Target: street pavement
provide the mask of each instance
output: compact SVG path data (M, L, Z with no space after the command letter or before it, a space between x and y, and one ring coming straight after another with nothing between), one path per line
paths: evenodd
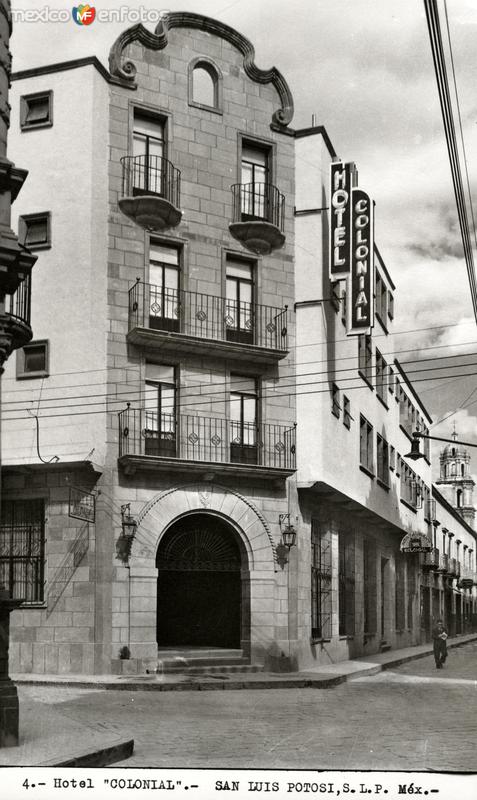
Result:
M445 669L437 671L432 656L407 663L397 668L374 675L355 678L334 688L279 689L193 692L189 691L161 692L124 691L52 686L19 686L21 720L24 726L32 716L54 714L57 726L84 726L97 736L135 738L135 753L130 759L115 765L123 767L216 768L274 768L470 771L476 770L477 718L477 641L450 651Z

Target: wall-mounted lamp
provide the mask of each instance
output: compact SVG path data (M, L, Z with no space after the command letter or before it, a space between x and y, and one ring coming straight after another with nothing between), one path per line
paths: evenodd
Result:
M276 546L277 561L282 569L282 571L289 560L289 551L296 543L297 530L296 525L291 524L290 513L279 514L279 523L281 535L281 542Z
M424 439L451 443L452 444L468 447L477 447L477 443L463 442L451 439L433 436L416 431L412 433L411 451L403 456L414 461L426 456L420 451L419 440Z
M125 563L129 560L132 542L136 533L137 525L137 521L131 516L130 509L130 503L121 506L121 534L117 542L117 557Z

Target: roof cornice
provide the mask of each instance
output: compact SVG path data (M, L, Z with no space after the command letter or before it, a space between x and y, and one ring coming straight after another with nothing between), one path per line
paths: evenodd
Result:
M152 50L162 50L168 45L168 30L184 27L202 30L222 38L237 48L243 57L243 66L248 78L260 84L272 84L277 92L282 106L275 111L272 117L273 123L281 127L286 127L292 120L294 111L293 98L287 83L281 73L274 67L268 70L261 70L255 63L255 49L247 38L227 25L209 17L190 12L168 12L163 15L153 34L140 23L125 30L117 39L110 50L109 61L110 72L117 83L132 88L136 88L136 68L133 61L123 58L125 48L135 41Z

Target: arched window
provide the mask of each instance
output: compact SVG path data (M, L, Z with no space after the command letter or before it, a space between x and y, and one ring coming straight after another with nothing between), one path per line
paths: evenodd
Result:
M189 104L202 107L220 112L221 102L221 77L219 69L210 61L203 59L198 59L189 64Z
M457 465L454 463L452 463L451 466L451 476L456 476L457 472Z
M461 508L462 506L462 497L463 493L462 490L458 489L456 495L456 500L457 508Z
M461 476L465 476L465 465L463 464L461 464Z

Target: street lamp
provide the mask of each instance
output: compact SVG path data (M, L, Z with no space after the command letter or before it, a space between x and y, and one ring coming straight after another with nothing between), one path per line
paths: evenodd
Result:
M403 456L412 460L417 460L426 456L420 451L419 442L420 439L425 439L445 442L468 447L477 447L477 443L462 442L452 439L445 438L428 435L415 430L412 434L411 451Z
M130 509L130 503L121 506L121 534L118 539L117 544L117 557L123 561L123 563L127 563L130 555L132 542L135 535L138 522L131 516Z
M279 514L279 523L281 535L281 540L276 549L277 561L283 570L289 559L289 551L296 543L297 530L290 520L290 513Z

